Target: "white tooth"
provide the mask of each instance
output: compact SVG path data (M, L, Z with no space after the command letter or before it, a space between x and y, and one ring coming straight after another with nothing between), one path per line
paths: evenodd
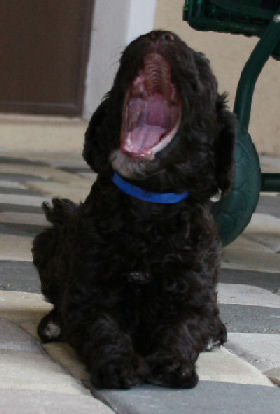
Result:
M131 133L130 131L126 138L124 146L125 149L129 151L130 150L132 149L131 134Z

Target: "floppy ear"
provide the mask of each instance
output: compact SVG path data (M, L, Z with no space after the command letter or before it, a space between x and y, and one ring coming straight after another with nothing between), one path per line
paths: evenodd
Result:
M226 94L219 95L216 103L217 117L219 132L214 144L215 158L215 172L218 188L222 191L222 195L228 192L234 180L234 151L236 132L236 115L228 110L226 104Z
M90 167L97 173L107 165L110 152L110 149L108 143L109 136L108 135L108 126L106 123L108 111L109 101L108 96L99 106L94 113L91 118L87 129L85 135L84 145L83 152L83 157Z

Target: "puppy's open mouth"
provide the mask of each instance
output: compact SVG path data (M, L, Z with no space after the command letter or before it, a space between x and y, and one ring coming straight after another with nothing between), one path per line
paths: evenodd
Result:
M175 86L171 81L171 71L170 66L163 56L157 53L149 53L144 60L144 68L139 72L127 91L124 102L122 118L121 145L121 150L126 154L134 158L138 158L153 159L155 154L167 146L171 141L175 135L179 127L181 118L182 107L178 92Z

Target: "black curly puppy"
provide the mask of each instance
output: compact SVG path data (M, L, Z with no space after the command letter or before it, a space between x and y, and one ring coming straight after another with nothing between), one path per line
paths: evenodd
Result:
M154 31L136 39L125 50L112 88L91 119L85 138L83 157L98 175L85 202L78 206L68 200L54 199L52 207L44 205L46 216L53 225L35 238L33 248L34 262L40 273L43 294L55 307L41 322L38 329L42 341L64 340L71 344L88 369L94 386L110 388L128 388L144 381L172 387L192 388L198 381L194 364L203 349L226 341L226 330L219 318L216 293L216 283L221 253L221 246L214 221L209 209L209 198L220 191L223 195L230 187L233 175L234 117L226 108L224 96L219 95L215 78L204 55L191 49L173 33L165 31Z

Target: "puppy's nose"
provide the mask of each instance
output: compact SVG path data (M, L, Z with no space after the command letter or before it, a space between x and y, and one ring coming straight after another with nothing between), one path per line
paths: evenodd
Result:
M156 31L150 33L150 38L153 42L163 44L167 44L173 42L175 39L174 35L170 32L156 32Z
M160 41L165 43L169 43L174 41L175 39L174 35L172 33L168 32L161 34Z

